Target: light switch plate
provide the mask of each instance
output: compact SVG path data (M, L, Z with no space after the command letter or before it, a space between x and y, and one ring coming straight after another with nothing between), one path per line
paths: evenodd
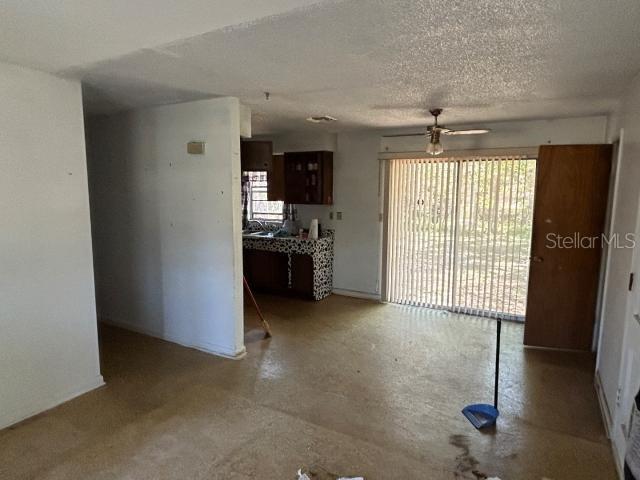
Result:
M187 153L192 154L198 154L200 155L204 154L205 146L205 142L201 142L193 141L192 142L188 142L187 147Z
M337 212L337 220L342 220L342 212Z

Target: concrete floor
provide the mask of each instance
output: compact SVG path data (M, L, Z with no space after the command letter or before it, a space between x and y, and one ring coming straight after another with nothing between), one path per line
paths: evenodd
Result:
M593 362L591 355L525 350L522 345L523 326L506 323L503 335L501 416L496 430L485 434L476 431L459 412L464 404L492 399L494 322L485 320L334 296L318 303L259 296L261 305L272 324L275 337L262 341L253 310L247 306L247 357L241 361L226 360L144 336L109 327L101 328L102 363L106 386L6 430L0 432L0 479L19 479L293 479L299 466L342 475L362 474L368 479L477 479L474 471L506 480L616 479L612 457L603 429L592 384Z

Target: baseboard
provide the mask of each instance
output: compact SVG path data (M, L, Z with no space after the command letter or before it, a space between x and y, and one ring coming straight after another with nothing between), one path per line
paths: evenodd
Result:
M594 384L601 414L603 422L607 436L607 438L611 439L611 434L610 430L612 426L612 422L611 413L608 406L608 403L604 395L602 388L600 376L598 371L596 371L594 379Z
M619 459L618 453L616 450L616 445L611 430L614 427L607 401L604 395L601 382L600 376L598 371L596 371L594 379L594 384L599 407L601 414L607 437L609 440L611 451L619 480L624 480L623 466L619 464L618 457Z
M159 332L155 330L126 322L100 316L99 321L103 323L127 330L142 334L170 342L175 343L188 348L192 348L210 354L236 360L242 359L246 354L246 349L244 344L240 350L235 351L229 350L227 347L207 342L199 342L195 343L183 338L171 335L164 332Z
M380 294L371 293L358 291L354 290L344 289L333 289L333 294L343 296L372 300L380 302L381 298Z
M241 349L237 351L233 352L228 352L221 346L204 342L204 343L196 345L187 345L181 344L181 345L192 348L214 355L234 360L240 360L246 356L246 347L243 345Z
M0 429L4 429L41 413L52 409L64 403L95 389L105 385L103 377L99 374L94 380L88 383L69 390L56 396L52 399L48 399L41 401L37 401L12 412L0 419Z

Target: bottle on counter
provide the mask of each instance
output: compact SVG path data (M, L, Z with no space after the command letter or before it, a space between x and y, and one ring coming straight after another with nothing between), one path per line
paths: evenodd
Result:
M298 233L299 229L299 223L297 220L297 213L293 204L284 204L283 209L283 217L284 219L282 227L287 233L289 235L294 236Z
M317 219L312 219L311 222L309 229L309 233L308 238L310 239L317 240L318 238L318 219L316 218Z

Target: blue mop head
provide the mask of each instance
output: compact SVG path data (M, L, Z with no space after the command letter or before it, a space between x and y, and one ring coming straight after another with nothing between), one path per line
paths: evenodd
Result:
M473 404L465 407L462 412L469 421L478 429L482 429L495 424L500 412L493 406L488 404Z

